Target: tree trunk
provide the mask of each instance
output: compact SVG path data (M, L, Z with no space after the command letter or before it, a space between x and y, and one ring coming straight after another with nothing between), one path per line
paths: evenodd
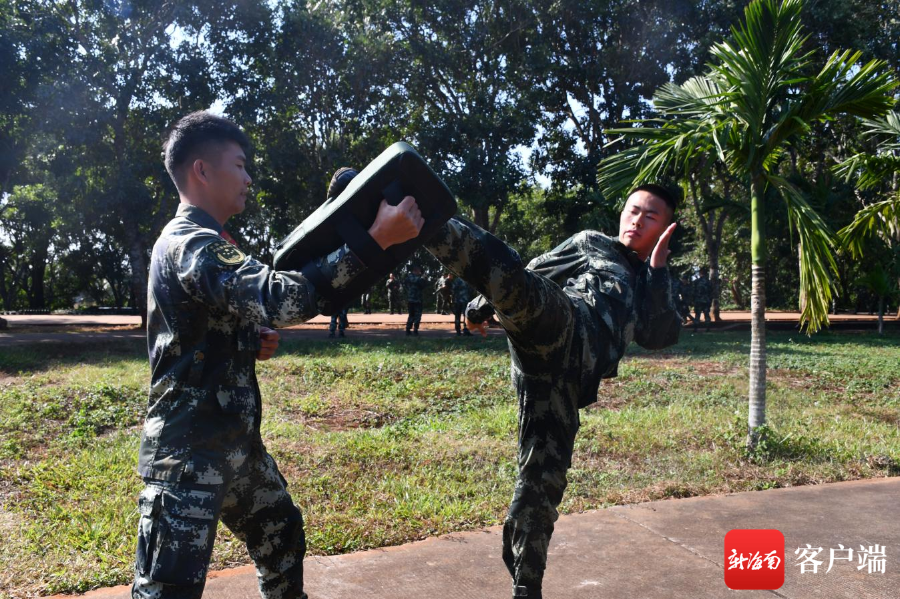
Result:
M730 280L730 288L733 300L737 306L739 310L745 310L745 302L744 298L741 293L739 288L740 280L736 274Z
M752 266L751 319L751 344L749 378L749 409L747 447L752 451L760 440L759 428L765 424L766 400L765 286L766 239L763 197L764 187L760 178L754 177L751 181L751 244Z
M131 288L134 299L134 305L137 309L141 317L141 327L146 330L147 322L147 291L148 279L146 255L144 244L138 231L129 231L128 235L129 241L129 258L131 270Z
M879 295L878 325L878 334L883 336L883 327L884 305L884 295Z
M483 229L489 231L490 227L489 216L489 207L485 207L483 208L473 208L473 217L474 223Z
M45 295L45 279L47 264L49 240L45 241L41 239L37 249L32 255L30 267L31 282L30 291L28 294L29 308L34 309L44 309L46 304Z

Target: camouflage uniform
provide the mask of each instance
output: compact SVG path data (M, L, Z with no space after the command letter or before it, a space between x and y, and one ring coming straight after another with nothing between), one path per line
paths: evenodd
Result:
M436 312L442 314L446 314L451 302L451 297L452 293L451 286L451 282L447 276L442 276L438 281L435 289L436 297Z
M347 313L347 309L345 308L334 313L331 317L329 327L329 337L334 337L336 328L339 331L340 337L344 337L344 331L347 327L349 323Z
M407 293L408 317L406 325L406 334L410 333L411 327L417 335L421 320L423 309L423 291L429 282L423 277L415 274L411 274L406 277L403 283Z
M164 228L152 251L148 290L148 345L151 373L148 408L140 449L138 470L146 485L139 498L140 517L133 598L201 598L219 518L245 543L257 569L260 594L269 599L304 597L302 562L306 550L301 512L293 503L275 463L267 453L260 436L261 400L255 372L256 354L260 348L260 327L284 326L310 319L319 312L315 289L299 272L277 272L249 257L220 237L221 226L200 208L181 203L174 219ZM316 262L338 290L365 268L345 246Z
M688 277L683 277L679 280L674 278L672 283L678 282L678 290L676 296L677 307L679 312L683 318L683 322L689 320L693 322L694 318L691 313L691 308L693 304L693 285Z
M390 314L394 314L396 309L397 314L401 314L400 293L400 281L396 279L388 279L385 286L386 286Z
M511 373L519 404L518 451L518 479L503 533L503 558L512 577L514 597L540 597L547 550L567 481L566 476L580 422L578 409L596 401L600 379L616 376L618 363L632 339L648 349L662 348L677 342L681 323L675 307L667 268L653 269L613 238L591 231L581 232L525 267L516 252L498 239L465 220L454 218L425 245L432 254L483 295L470 302L466 313L473 322L483 321L494 309L508 336L512 364Z
M706 328L709 329L711 325L710 313L712 297L712 289L711 282L707 274L701 273L697 280L693 282L693 297L695 313L694 324L695 329L698 327L700 319L701 313L705 315L706 323Z
M452 281L451 286L453 298L453 308L455 329L458 336L464 333L470 335L466 325L464 314L466 306L470 299L471 292L468 284L461 277L455 277Z

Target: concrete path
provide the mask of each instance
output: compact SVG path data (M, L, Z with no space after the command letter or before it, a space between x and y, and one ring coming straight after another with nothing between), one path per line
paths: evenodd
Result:
M754 598L894 599L900 596L900 477L718 496L652 502L560 517L552 541L543 595L549 599L655 599ZM501 539L499 526L482 531L454 534L401 546L332 557L311 557L306 560L307 591L311 599L505 599L510 597L510 583L500 556ZM724 583L724 536L730 529L775 529L785 536L785 584L776 591L730 591ZM211 574L204 595L205 599L258 599L254 570L250 566ZM878 544L886 549L885 573L868 573L867 567L859 571L856 550ZM795 549L809 545L824 550L815 558L825 562L816 572L801 573ZM87 599L128 599L127 586L90 592ZM831 549L839 550L839 544L854 549L853 563L838 560L826 575Z

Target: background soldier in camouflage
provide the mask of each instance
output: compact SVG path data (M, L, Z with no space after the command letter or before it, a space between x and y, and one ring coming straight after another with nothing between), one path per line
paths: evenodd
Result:
M394 273L390 273L385 286L386 287L390 314L394 314L396 309L396 314L401 314L400 293L401 283L395 278Z
M705 265L700 268L700 276L693 283L693 296L695 313L694 322L694 330L698 328L701 314L705 315L706 325L706 330L709 331L711 327L711 322L710 313L712 297L712 286L709 278L708 269Z
M674 198L663 188L648 185L638 188L629 197L621 216L618 240L593 231L581 232L525 267L516 252L495 237L463 219L452 219L425 245L434 256L483 295L468 304L469 327L483 331L484 320L493 309L507 333L512 361L512 378L519 402L518 479L503 535L503 559L513 579L513 597L540 598L548 546L558 515L557 508L565 491L576 433L580 423L578 409L596 401L600 379L615 376L618 363L632 339L652 350L676 343L682 325L674 304L666 261L669 241L674 230Z
M453 309L455 330L457 335L472 336L467 326L464 315L466 306L471 298L471 292L468 284L461 277L455 277L452 273L447 276L450 277L453 303Z
M269 599L303 599L303 563L305 540L302 516L286 489L286 482L260 438L261 399L255 373L255 360L271 358L277 348L278 334L267 328L306 321L318 313L316 289L298 272L276 272L241 251L220 236L227 219L243 210L251 180L245 169L250 144L241 130L229 120L203 112L190 114L175 125L165 146L165 165L179 192L180 204L174 219L165 227L153 248L148 287L148 344L151 372L148 410L143 430L138 469L146 484L138 500L140 514L133 594L134 599L201 598L219 519L244 543L256 565L261 595ZM384 248L417 236L423 221L412 197L407 197L395 208L383 201L369 234ZM337 290L343 288L366 267L346 246L315 262Z
M452 294L451 286L452 276L449 274L445 274L438 279L435 289L436 299L436 313L446 315L451 304Z
M334 314L332 314L329 325L329 338L334 338L336 329L337 330L340 338L346 337L344 332L348 324L347 308L336 311Z
M693 304L693 285L688 275L684 274L680 278L678 286L679 292L675 299L678 303L678 309L683 318L683 323L685 324L690 321L693 322L694 318L690 311Z
M407 293L408 317L406 325L406 335L410 335L412 330L412 334L417 336L423 311L423 292L429 283L422 275L422 268L418 265L411 266L411 272L402 283Z

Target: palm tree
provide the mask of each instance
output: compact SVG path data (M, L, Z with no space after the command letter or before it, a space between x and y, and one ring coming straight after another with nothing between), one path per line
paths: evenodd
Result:
M764 228L767 198L780 196L786 203L791 230L799 242L802 322L813 332L828 322L827 310L831 297L832 274L836 272L833 233L796 187L779 174L779 164L789 144L797 143L815 124L844 114L869 118L884 114L892 105L891 91L896 84L882 60L860 64L861 52L834 52L817 71L813 69L814 53L803 50L807 40L801 24L802 0L755 0L745 8L744 21L732 29L733 40L712 46L708 74L692 78L681 85L667 84L652 99L660 118L640 121L638 126L610 131L638 143L605 159L600 166L601 186L608 197L620 194L640 182L660 180L672 175L681 178L705 158L717 159L734 175L745 180L750 191L752 265L750 383L749 398L748 447L755 447L765 418L766 394L765 299L766 232ZM770 187L778 194L766 194Z
M861 259L866 241L875 236L880 237L891 251L896 275L900 269L900 191L898 187L900 174L900 131L900 114L892 111L882 118L865 121L865 136L881 138L873 154L860 153L853 156L835 167L835 172L849 181L856 178L856 188L862 191L876 189L888 184L890 190L888 198L868 205L859 211L852 222L838 232L841 248L849 251L854 258ZM883 289L878 275L873 275L879 288ZM881 313L879 319L879 334L882 330ZM896 283L900 286L900 275ZM900 318L900 308L896 317Z

